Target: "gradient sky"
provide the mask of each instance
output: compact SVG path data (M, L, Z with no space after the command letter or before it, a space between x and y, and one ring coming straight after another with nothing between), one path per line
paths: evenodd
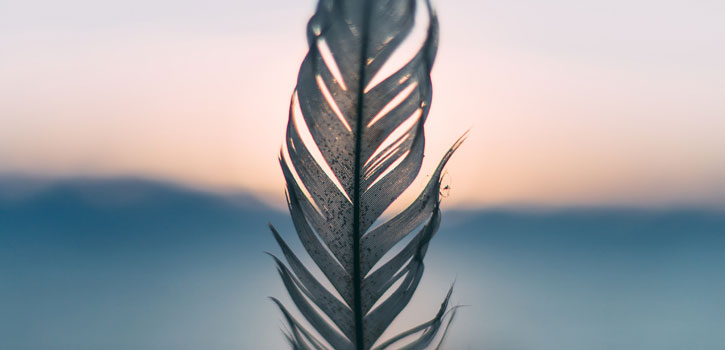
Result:
M435 93L427 127L428 141L424 174L461 133L472 127L469 139L450 164L451 203L462 205L503 205L507 204L668 206L673 205L725 205L725 26L723 1L611 1L587 4L571 0L549 1L438 1L442 39L433 76ZM282 177L275 160L282 141L289 99L305 48L304 26L314 7L314 0L125 1L121 2L27 0L0 3L0 172L39 175L138 175L171 180L200 187L251 190L282 201Z

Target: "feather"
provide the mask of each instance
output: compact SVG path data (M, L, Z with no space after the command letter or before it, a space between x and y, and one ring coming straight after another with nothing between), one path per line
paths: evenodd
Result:
M370 227L417 177L421 167L425 145L424 124L430 108L432 92L430 73L437 49L438 33L437 18L428 0L321 0L307 27L309 51L302 63L291 102L288 126L280 163L285 178L288 208L302 246L330 284L331 290L307 268L274 228L269 225L287 263L274 257L282 281L296 307L312 328L308 330L292 316L283 304L274 298L289 327L284 334L293 349L370 350L384 350L414 336L402 349L425 349L432 345L448 313L452 288L433 319L385 341L379 338L409 302L422 278L427 248L440 223L440 184L443 168L464 138L459 139L443 157L422 192L408 207L375 228ZM420 49L396 71L373 85L373 80L414 28L416 8L422 4L428 19L426 37ZM406 237L412 238L389 260L381 262L381 258Z

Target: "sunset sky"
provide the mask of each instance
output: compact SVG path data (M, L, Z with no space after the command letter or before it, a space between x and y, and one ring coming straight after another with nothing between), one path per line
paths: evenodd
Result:
M433 73L434 99L427 125L428 140L423 175L427 174L448 146L469 127L472 133L448 167L452 189L448 204L469 206L534 205L725 206L725 21L724 1L612 1L584 4L577 1L437 1L441 25L441 45ZM64 176L138 176L167 180L211 190L251 190L273 203L281 203L283 179L276 160L287 119L289 99L306 46L304 27L314 8L314 0L113 1L29 1L0 2L0 173L47 177Z

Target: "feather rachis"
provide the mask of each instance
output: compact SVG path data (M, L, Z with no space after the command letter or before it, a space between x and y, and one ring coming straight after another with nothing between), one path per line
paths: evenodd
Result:
M430 107L432 94L430 73L437 49L438 21L428 0L321 0L307 27L309 50L301 66L291 105L285 148L279 159L287 185L288 206L299 238L305 250L341 298L328 289L307 268L273 227L273 234L281 248L287 264L275 258L280 276L293 301L314 331L308 331L275 299L289 325L286 337L294 349L325 349L328 345L335 349L369 350L410 301L420 282L425 268L423 261L429 243L440 223L440 180L443 169L451 155L460 144L460 140L446 153L420 195L405 209L375 228L370 227L416 178L420 172L425 144L424 126ZM377 83L373 82L393 53L410 34L415 24L415 8L422 2L428 15L425 41L415 55L397 70ZM442 324L450 297L450 291L437 315L410 335L420 331L419 337L405 345L404 349L423 349L431 345ZM414 236L394 257L372 270L384 255L414 231ZM295 103L313 142L305 142L293 118L293 107ZM395 342L382 342L384 348L401 340L394 337ZM312 156L314 150L320 157Z

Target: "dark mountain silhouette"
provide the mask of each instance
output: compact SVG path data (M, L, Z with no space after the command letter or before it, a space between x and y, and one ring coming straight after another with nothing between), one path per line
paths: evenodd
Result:
M225 243L238 248L245 247L250 235L266 234L266 222L285 217L249 194L224 195L188 189L166 183L134 178L112 179L74 178L53 182L7 178L0 181L0 231L5 240L29 243L33 242L43 248L76 249L81 253L116 251L122 249L140 249L155 248L162 251L171 247L182 247L189 244L202 245Z

